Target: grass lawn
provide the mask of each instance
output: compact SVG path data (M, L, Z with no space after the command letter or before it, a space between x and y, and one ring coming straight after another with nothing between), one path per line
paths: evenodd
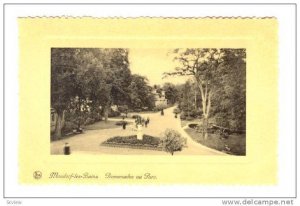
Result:
M117 125L116 126L116 121L106 121L108 122L102 121L98 121L100 122L97 122L93 124L85 126L84 129L89 130L105 129L115 128L122 127Z
M209 134L206 140L203 136L202 138L202 134L191 128L186 128L185 130L190 136L192 138L196 141L208 147L231 154L236 155L246 155L246 139L245 134L236 134L228 135L230 136L226 139L224 139L220 138L220 135L216 134Z

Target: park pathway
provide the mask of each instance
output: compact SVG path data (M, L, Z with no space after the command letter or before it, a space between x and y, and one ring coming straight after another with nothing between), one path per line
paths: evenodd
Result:
M173 129L181 133L182 136L187 139L187 147L185 148L180 152L179 152L175 154L186 155L227 155L221 152L207 147L202 145L201 144L194 141L184 130L181 126L181 122L180 117L176 118L173 112L175 106L164 110L164 116L161 116L160 112L149 115L150 119L155 121L151 121L151 124L145 131L146 134L155 135L162 135L166 128ZM148 117L145 114L144 117Z
M170 155L167 153L162 151L158 151L123 148L116 148L110 147L100 146L101 142L102 142L111 137L119 135L120 136L135 135L136 131L133 123L132 125L128 125L127 129L123 130L121 126L118 128L105 129L97 130L87 130L82 134L77 135L63 140L56 141L51 143L51 154L62 154L62 149L66 141L69 144L73 153L101 154L117 154L136 155L140 154L147 155ZM160 112L153 113L145 113L139 114L145 118L150 117L150 122L147 128L143 127L143 133L153 136L161 136L167 128L176 130L176 131L180 132L183 137L187 139L187 147L183 148L182 152L175 152L174 155L225 155L225 154L215 150L211 149L200 144L194 141L184 130L181 126L179 115L177 119L174 116L173 109L176 107L172 107L164 110L164 115L162 116ZM115 121L117 119L110 119Z

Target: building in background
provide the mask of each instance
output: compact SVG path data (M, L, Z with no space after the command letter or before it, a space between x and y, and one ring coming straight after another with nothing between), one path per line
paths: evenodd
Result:
M155 99L155 106L161 105L159 106L167 106L168 101L165 96L165 91L161 90L160 89L159 93L157 89L154 89L153 92Z

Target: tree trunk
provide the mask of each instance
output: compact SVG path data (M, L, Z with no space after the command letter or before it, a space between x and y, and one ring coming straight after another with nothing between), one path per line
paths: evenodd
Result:
M202 101L202 111L203 115L202 124L202 132L204 139L207 139L208 135L208 122L210 110L211 104L211 100L212 92L208 87L209 85L207 81L205 83L205 88L203 88L202 83L203 82L199 79L197 82L198 86L199 87Z
M66 113L65 109L62 114L61 128L63 128L65 124L65 111Z
M207 132L209 124L209 123L208 119L209 121L209 116L211 104L211 90L208 94L207 100L207 104L205 101L206 106L205 104L205 110L206 108L205 113L203 110L203 124L202 122L203 126L203 135L204 139L207 139L208 135L208 130ZM206 93L207 95L207 92Z
M195 110L197 110L197 95L196 90L195 88L194 98Z
M63 118L64 114L63 116L63 112L58 112L57 114L57 118L55 128L55 140L60 139L62 135L61 136L61 132L63 125L63 120L64 122Z
M80 128L81 124L81 118L82 114L80 113L82 113L81 108L81 99L82 98L78 97L78 101L77 106L78 113L76 114L78 114L77 121L77 132Z
M105 106L104 109L104 114L105 122L109 121L108 120L108 114L109 110L108 112L109 107L107 106Z
M208 116L204 116L202 120L202 134L205 140L206 138L207 140L208 134L208 130L207 132L208 128Z

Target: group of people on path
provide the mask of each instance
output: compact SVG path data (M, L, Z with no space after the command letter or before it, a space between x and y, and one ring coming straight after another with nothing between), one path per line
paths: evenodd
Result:
M136 127L137 129L138 125L141 125L147 127L147 126L150 122L150 118L148 116L147 119L145 119L138 115L137 117L136 115L135 121Z
M150 122L150 118L148 117L145 119L138 115L135 117L135 125L137 129L139 124L140 125L147 127ZM125 131L127 123L128 122L124 121L125 119L125 117L123 117L123 122L122 127Z
M139 124L140 125L141 125L146 127L147 129L147 125L148 126L150 122L150 118L148 116L146 119L141 117L140 115L136 115L135 118L135 125L137 129ZM125 116L123 116L123 122L122 127L125 131L127 123L128 122L124 121L125 120ZM165 110L161 109L161 116L164 116L164 111Z

